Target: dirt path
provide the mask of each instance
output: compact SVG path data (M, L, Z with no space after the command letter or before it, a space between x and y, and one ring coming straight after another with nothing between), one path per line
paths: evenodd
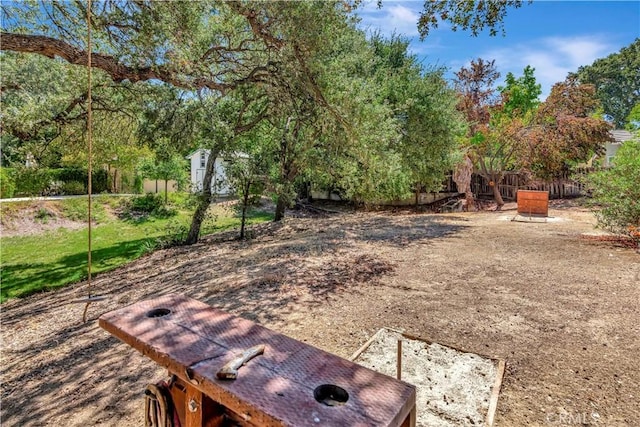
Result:
M86 284L3 304L0 316L2 343L2 424L8 426L50 425L61 426L105 425L130 427L142 425L142 392L146 384L162 377L165 372L97 327L98 314L141 299L169 292L181 292L347 358L382 325L403 330L440 343L507 359L508 365L498 406L497 426L593 424L611 426L640 425L640 371L637 364L640 351L640 256L634 250L581 238L581 234L594 232L592 215L576 207L551 210L556 221L541 224L509 222L515 211L441 215L374 213L345 214L322 219L290 219L283 225L262 225L260 236L248 243L209 239L193 247L162 250L94 280L94 287L111 298L90 308L91 323L81 324L82 306L69 303L86 292Z

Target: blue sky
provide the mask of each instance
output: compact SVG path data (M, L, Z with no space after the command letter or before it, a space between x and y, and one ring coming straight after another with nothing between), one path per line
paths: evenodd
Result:
M505 36L490 37L487 30L477 37L473 37L469 31L453 32L447 23L432 31L424 41L419 40L416 23L424 1L404 1L383 0L382 8L378 9L376 1L366 0L358 12L362 20L359 27L370 30L379 29L385 36L395 32L411 38L410 50L426 65L435 64L449 68L447 76L452 79L454 71L478 57L488 60L494 59L503 79L508 71L519 77L526 65L534 66L536 79L542 86L542 100L546 97L554 83L564 80L568 72L575 71L582 65L590 65L594 60L618 51L640 37L640 1L535 1L518 9L509 9L504 22Z

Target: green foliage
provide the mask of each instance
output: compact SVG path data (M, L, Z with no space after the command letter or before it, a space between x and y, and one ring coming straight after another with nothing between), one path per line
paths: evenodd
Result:
M637 103L631 110L629 114L626 119L626 123L625 128L630 131L640 131L640 103Z
M604 228L614 232L633 236L640 241L640 184L640 141L627 141L618 150L613 160L614 166L609 169L592 174L587 178L590 184L593 199L598 207L595 211L599 224Z
M0 167L0 198L12 198L14 194L16 187L15 180L13 174L13 169Z
M499 86L498 89L501 93L503 97L503 105L502 109L503 113L511 117L524 117L527 113L536 109L539 104L538 98L542 92L540 84L537 84L534 74L535 69L528 65L524 69L522 76L516 79L512 73L507 73L505 81L505 86Z
M40 207L36 212L34 216L35 219L43 223L47 223L49 218L51 218L54 216L50 211L45 208Z
M47 195L53 181L54 175L52 170L44 168L35 168L19 167L15 169L15 179L16 185L15 196L40 196Z
M307 180L341 188L346 196L364 202L404 197L414 188L437 189L450 166L462 125L454 109L455 97L438 69L425 69L407 52L408 41L397 37L367 40L363 31L358 30L349 6L340 1L276 2L222 2L205 0L197 2L108 2L92 7L94 50L103 57L96 70L94 132L97 143L94 163L125 169L133 164L142 142L156 150L155 160L140 167L144 176L160 179L179 179L177 171L186 169L173 160L194 147L209 148L214 154L235 152L240 136L252 131L253 152L265 153L269 189L277 194L280 208L294 201L296 185ZM52 147L50 164L83 165L87 162L83 139L85 77L81 69L58 60L47 70L48 58L27 59L28 55L14 54L7 56L12 73L24 74L30 67L43 72L24 77L26 84L12 90L7 105L14 107L12 137L25 147ZM6 29L15 49L51 55L62 46L83 50L85 9L79 2L46 2L21 7L12 4L2 8L3 17L11 16ZM507 7L520 7L520 0L475 5L436 1L426 5L420 27L426 32L436 16L476 33L486 26L492 29L499 25ZM42 94L49 82L56 86L42 106L20 102L33 94ZM46 50L32 49L30 33L51 37ZM200 212L207 209L210 197L201 197ZM34 118L22 129L20 117ZM194 213L194 231L202 213ZM30 81L42 74L41 82ZM153 85L141 82L154 79Z
M156 180L175 180L179 189L184 190L189 179L187 171L189 166L187 162L180 154L175 154L167 158L161 158L159 155L154 158L145 158L138 164L138 172L142 177Z
M78 168L60 168L56 169L19 167L15 169L16 195L23 196L68 195L74 195L87 194L87 182L88 174L87 170ZM92 171L92 193L96 193L108 192L108 172L102 169Z
M622 48L619 52L597 60L593 64L580 67L576 74L581 83L595 85L598 97L604 109L605 114L611 117L617 128L623 128L627 118L634 106L640 102L640 53L640 38L637 38L632 44Z
M401 192L405 194L413 187L419 187L426 191L439 191L446 174L452 168L452 160L457 148L456 140L464 131L461 115L456 111L457 97L455 93L447 84L443 76L444 69L424 69L408 51L408 40L393 35L388 41L376 35L370 40L378 60L375 72L376 83L380 88L381 102L390 106L398 126L399 135L385 135L388 140L398 139L398 143L383 148L391 158L394 150L400 155L402 164L396 171L408 177L409 185ZM399 180L389 176L390 182L395 182L394 191L396 197L402 197L397 185L406 178L398 176Z
M485 27L489 27L490 35L494 36L498 34L498 28L504 36L504 30L502 21L509 7L518 8L523 4L521 0L486 1L478 2L472 1L445 0L441 1L426 1L418 23L418 28L422 38L426 37L429 33L431 29L438 28L438 21L449 22L453 31L457 31L458 27L464 30L471 30L472 35L477 36ZM529 4L533 1L529 0Z
M86 69L72 65L58 59L54 60L37 55L8 52L2 52L0 56L3 72L3 79L11 83L3 87L2 105L3 115L2 160L4 164L24 164L29 155L34 156L38 166L56 168L62 166L86 167L88 163L86 133L86 112L87 86ZM134 87L127 84L111 85L107 76L98 69L93 76L93 163L94 169L108 163L121 169L132 169L131 158L137 158L139 149L134 138L137 125L136 115L142 106L140 102L141 85Z
M156 218L166 218L174 216L177 214L177 210L167 205L160 194L148 193L143 196L135 196L131 198L123 199L121 203L120 208L123 217L138 220L142 218L146 218L150 216Z
M86 187L84 182L76 181L67 181L62 183L60 187L60 193L64 195L79 195L86 194Z

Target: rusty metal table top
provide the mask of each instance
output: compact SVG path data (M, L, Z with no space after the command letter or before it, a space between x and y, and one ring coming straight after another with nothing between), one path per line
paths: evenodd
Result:
M140 302L102 315L99 320L100 326L184 380L188 381L211 398L258 425L311 426L400 426L415 405L415 388L411 385L371 370L263 327L253 322L230 314L193 299L179 295L172 294ZM264 354L250 361L240 369L237 380L229 381L216 379L216 372L236 355L250 347L265 344ZM335 384L345 389L350 396L343 406L328 406L315 400L314 389L323 384Z

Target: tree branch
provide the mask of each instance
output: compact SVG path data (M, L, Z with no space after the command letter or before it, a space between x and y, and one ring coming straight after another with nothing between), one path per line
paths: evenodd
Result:
M178 75L174 71L162 66L136 68L124 65L112 56L96 53L92 53L92 63L94 67L102 70L109 74L114 81L119 82L126 80L133 82L153 80L160 80L181 88L189 89L198 88L206 88L224 93L236 85L232 83L226 84L203 78L197 79L189 79ZM72 64L79 65L87 65L87 52L61 40L45 36L35 35L29 35L1 32L1 50L39 54L51 58L58 56ZM249 80L256 74L254 73L242 80Z

